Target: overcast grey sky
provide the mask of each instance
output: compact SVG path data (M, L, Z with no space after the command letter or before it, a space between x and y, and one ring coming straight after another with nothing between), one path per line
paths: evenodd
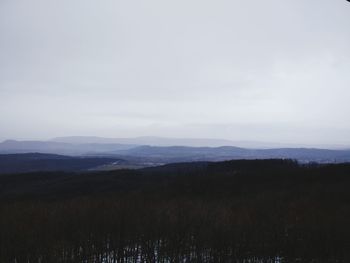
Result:
M44 139L57 136L76 135L90 135L114 137L124 137L150 135L177 137L204 137L261 141L315 144L350 144L350 3L344 0L214 0L144 0L140 1L128 0L0 0L0 139Z

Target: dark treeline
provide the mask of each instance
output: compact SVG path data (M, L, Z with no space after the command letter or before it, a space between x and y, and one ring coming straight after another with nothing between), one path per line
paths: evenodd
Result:
M40 171L54 171L58 170L63 171L79 171L91 169L117 161L122 162L126 162L119 159L114 158L98 157L76 157L60 155L51 154L33 153L24 153L22 154L0 154L0 175L5 174L24 173Z
M176 164L136 171L122 171L80 174L68 173L38 173L0 176L0 262L230 262L350 262L350 164L318 165L300 165L290 160L257 160L253 161L235 161L216 163L202 163Z

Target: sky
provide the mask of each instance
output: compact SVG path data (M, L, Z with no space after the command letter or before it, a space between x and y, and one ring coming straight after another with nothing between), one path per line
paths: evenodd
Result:
M213 1L203 0L123 0L0 0L0 139L47 139L59 136L83 135L113 137L156 136L248 140L281 143L350 145L350 3L344 0L217 0Z

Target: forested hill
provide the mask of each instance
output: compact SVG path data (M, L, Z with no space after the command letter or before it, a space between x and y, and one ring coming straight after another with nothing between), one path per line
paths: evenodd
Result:
M186 191L190 193L205 192L209 194L216 192L224 193L249 188L260 185L263 192L271 188L276 191L282 186L290 184L294 187L296 183L305 188L311 182L315 181L326 185L333 182L339 183L338 179L350 181L350 164L308 165L301 165L291 160L272 160L239 160L220 162L199 162L170 164L157 167L153 167L136 170L119 170L103 172L38 172L19 174L12 174L0 176L0 196L49 196L61 197L69 194L74 196L96 194L116 193L128 191L162 191L171 192L175 189L181 192ZM67 163L76 167L87 166L84 162L76 164L74 158L60 161L73 161ZM110 161L102 159L91 159L95 166L96 162Z
M118 159L114 158L88 157L74 157L59 155L52 154L30 153L25 154L0 154L0 174L22 173L24 172L47 171L78 171L90 169L94 168L98 166L104 165L118 161Z
M350 164L315 165L303 165L287 160L242 160L216 163L207 162L174 164L138 170L123 170L106 172L56 173L43 172L0 176L0 262L6 262L289 262L350 262L350 229L348 221L350 214Z

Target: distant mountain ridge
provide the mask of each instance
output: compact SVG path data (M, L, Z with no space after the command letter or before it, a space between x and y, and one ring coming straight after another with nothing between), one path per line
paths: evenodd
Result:
M78 144L67 143L63 142L47 141L26 141L6 140L0 144L0 154L26 153L30 153L37 152L51 154L72 155L74 156L85 155L89 154L90 155L108 152L118 150L123 150L135 147L135 145L119 144L92 143Z
M350 162L350 150L333 150L309 148L290 148L268 149L248 149L237 147L228 146L218 147L184 147L179 146L165 147L143 146L115 152L122 156L126 155L138 157L157 158L167 163L173 162L196 161L218 161L238 159L274 159L278 158L283 159L294 159L300 162L317 162L321 163L344 162Z
M113 143L101 143L83 143L83 140L79 139L80 143L51 141L6 141L0 144L0 154L27 153L40 152L40 153L76 156L103 157L110 158L117 158L129 161L131 165L152 166L164 163L202 161L218 161L240 159L269 159L273 158L294 159L304 163L313 162L325 163L342 162L350 162L350 150L335 150L311 148L283 148L261 149L252 149L233 146L207 147L173 146L159 146Z
M301 147L301 145L282 143L259 142L257 141L235 141L222 139L202 138L170 138L166 137L146 136L130 138L108 138L92 136L71 136L67 137L58 137L49 141L55 142L75 144L85 144L89 143L106 144L125 144L137 146L145 145L165 147L172 146L204 147L211 147L232 146L246 148L254 148L265 149L272 148L297 147Z
M219 139L180 138L171 138L150 136L146 136L131 138L108 138L88 136L72 136L68 137L60 137L50 140L54 142L59 142L75 144L95 143L104 144L122 144L139 145L162 146L188 146L195 147L206 146L215 147L228 145L233 146L234 142L229 140Z

